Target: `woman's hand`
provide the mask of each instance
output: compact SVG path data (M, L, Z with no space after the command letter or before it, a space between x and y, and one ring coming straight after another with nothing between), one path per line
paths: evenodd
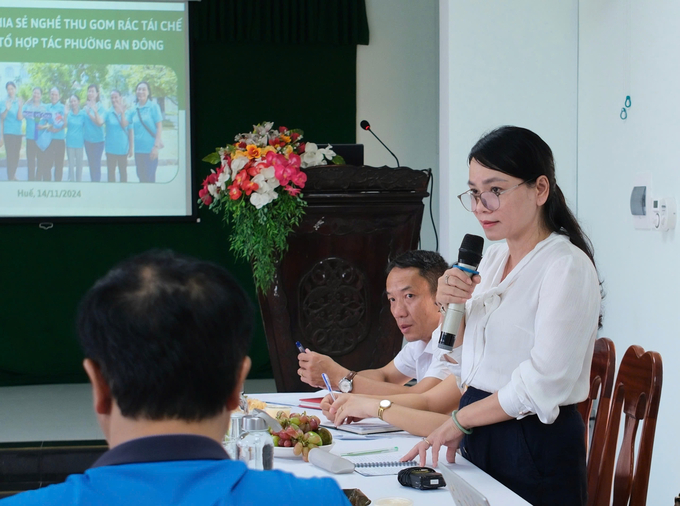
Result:
M481 279L480 275L475 275L471 278L464 272L460 269L454 267L445 271L444 275L439 278L436 299L436 303L445 307L449 304L462 304L471 298L475 286L480 283Z
M158 158L158 148L154 146L152 149L150 154L149 157L152 160L154 160Z
M441 446L447 446L446 460L450 463L455 462L455 455L457 450L464 435L456 426L451 418L433 432L413 447L409 453L402 457L401 461L413 460L416 456L420 456L420 466L425 466L427 458L427 451L431 446L432 452L432 462L434 468L438 463L439 451Z
M358 394L341 394L331 406L327 418L333 421L334 425L338 426L344 423L350 423L367 418L376 417L378 413L379 405L380 400Z

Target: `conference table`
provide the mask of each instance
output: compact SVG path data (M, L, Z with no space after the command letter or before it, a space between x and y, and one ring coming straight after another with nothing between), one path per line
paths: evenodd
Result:
M454 504L453 498L446 487L432 490L419 490L402 486L397 480L397 475L377 476L364 476L357 473L343 474L332 474L310 463L304 462L301 457L291 458L275 457L274 468L288 472L300 477L331 477L344 489L358 488L374 503L382 498L395 497L410 499L415 506L422 505L433 506ZM338 430L331 430L335 443L330 451L337 455L344 453L398 447L398 452L384 454L386 460L398 460L422 439L402 431L390 433L362 436ZM524 506L530 504L458 454L453 464L447 464L445 454L447 448L441 447L438 466L447 466L485 496L491 506ZM301 398L325 395L325 390L314 394L309 392L299 393L286 393L254 394L253 397L268 403L291 406L292 412L306 412L319 416L325 425L326 420L321 411L297 407ZM432 467L431 455L428 451L427 467Z

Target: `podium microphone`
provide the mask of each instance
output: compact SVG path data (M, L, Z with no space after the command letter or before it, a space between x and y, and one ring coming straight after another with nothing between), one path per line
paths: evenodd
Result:
M460 269L470 277L474 275L481 260L484 241L482 237L470 234L465 234L459 250L458 262L453 266ZM461 304L448 304L448 308L442 326L438 347L450 351L452 350L460 324L465 313L465 303Z
M395 159L397 163L397 167L401 167L398 159L394 153L384 144L381 140L372 130L369 122L363 119L360 123L360 127L365 130L370 131L375 138L389 151Z

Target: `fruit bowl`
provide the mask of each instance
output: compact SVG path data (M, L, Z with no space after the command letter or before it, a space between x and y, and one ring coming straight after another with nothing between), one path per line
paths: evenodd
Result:
M302 460L302 455L294 455L293 447L274 447L274 457L283 458L298 458ZM317 447L318 448L325 451L329 451L333 447L335 443L333 442L330 444Z

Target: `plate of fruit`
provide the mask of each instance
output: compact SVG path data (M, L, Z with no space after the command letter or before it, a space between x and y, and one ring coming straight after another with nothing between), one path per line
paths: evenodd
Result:
M274 456L284 458L297 458L301 456L304 461L308 461L308 454L311 449L318 448L328 451L333 447L332 435L329 430L320 426L320 419L314 415L307 415L306 412L301 413L292 413L288 415L281 410L276 416L277 421L281 424L282 430L276 432L270 429L274 444Z

